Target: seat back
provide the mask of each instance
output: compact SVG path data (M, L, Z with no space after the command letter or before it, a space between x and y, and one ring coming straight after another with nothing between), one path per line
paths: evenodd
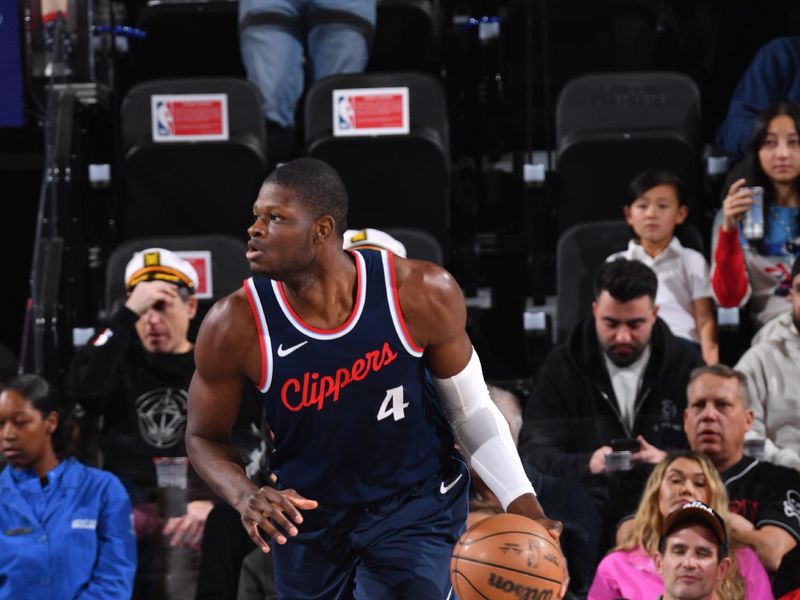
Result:
M357 229L369 227L384 229L395 227L410 227L422 229L433 235L442 247L446 257L449 238L450 208L449 204L450 184L449 139L444 93L439 81L424 73L399 72L395 73L370 73L332 76L316 82L308 92L305 102L305 136L306 154L331 164L343 178L350 199L348 226ZM334 91L385 88L408 88L409 120L408 134L334 136Z
M140 238L129 240L116 247L109 256L106 266L105 297L106 313L113 313L126 298L124 275L126 266L134 253L150 247L162 247L173 251L192 263L198 272L201 281L197 291L198 301L198 312L191 325L189 333L190 339L195 339L200 323L214 302L239 288L245 279L250 276L249 264L245 257L246 247L244 242L231 236L221 235L195 235Z
M652 168L663 168L674 172L681 178L685 203L690 207L690 219L699 219L698 184L700 169L699 143L700 135L700 98L696 85L688 77L674 73L639 72L635 73L607 73L580 77L567 84L559 97L556 120L558 155L557 167L558 185L557 215L560 233L577 222L617 218L621 213L629 182L642 171Z
M591 314L591 305L594 298L593 284L596 273L607 257L616 252L625 250L633 232L624 220L607 220L581 223L572 226L559 237L556 253L557 320L557 340L564 340L581 319ZM698 229L691 224L685 223L676 232L676 236L684 246L704 253L703 239Z
M443 253L440 244L433 235L426 231L414 228L388 228L384 231L405 245L407 257L411 259L424 260L443 266Z
M130 84L158 78L195 77L245 77L239 49L238 28L238 2L231 0L149 0L138 15L136 26L147 34L144 39L132 39L130 44L129 75Z
M179 235L221 233L246 239L246 228L250 225L253 203L266 173L265 146L265 126L261 108L261 96L256 87L246 80L230 78L202 78L198 79L160 80L145 82L133 87L124 98L121 109L123 157L125 188L121 228L123 239L160 235ZM181 132L206 131L207 123L194 124L191 119L199 114L195 104L191 112L185 108L197 94L214 94L227 99L228 139L186 139ZM159 102L154 108L154 95L168 95L171 100ZM154 130L158 133L166 132L167 141L154 140ZM167 117L162 116L161 110L168 110ZM170 117L174 122L164 124Z
M396 70L416 70L434 73L441 67L441 14L438 0L378 0L376 7L376 25L367 70L374 72Z
M631 237L631 231L626 222L621 220L582 223L572 226L559 237L556 252L556 271L557 311L556 316L557 340L561 341L565 339L581 319L590 314L592 301L594 296L593 287L594 276L607 257L611 254L625 249Z

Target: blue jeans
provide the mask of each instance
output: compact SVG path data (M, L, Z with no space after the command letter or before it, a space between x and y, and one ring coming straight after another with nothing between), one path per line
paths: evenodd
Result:
M240 22L247 14L276 13L296 22L298 31L306 32L305 39L310 81L334 74L362 72L368 59L368 45L363 33L350 25L342 23L320 24L308 29L304 23L305 15L319 9L345 11L365 20L375 26L376 0L241 0L239 7ZM303 91L305 75L303 66L304 44L298 37L278 26L269 24L247 26L240 34L241 54L248 77L262 92L266 118L285 127L293 126L296 104Z

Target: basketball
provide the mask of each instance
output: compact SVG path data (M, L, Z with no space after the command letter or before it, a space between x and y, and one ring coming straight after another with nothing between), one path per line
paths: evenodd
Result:
M453 548L450 569L452 583L459 600L511 599L520 600L557 600L564 576L564 563L560 549L545 528L536 521L522 516L504 513L484 519L466 531Z

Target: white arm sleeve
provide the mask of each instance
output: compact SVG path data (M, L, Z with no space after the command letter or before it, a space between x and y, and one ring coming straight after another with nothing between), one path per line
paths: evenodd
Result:
M525 473L507 423L491 399L483 376L479 358L474 348L470 360L461 372L447 379L431 378L439 395L444 415L450 424L457 441L465 453L471 465L500 501L504 510L518 497L527 493L535 493L533 487Z

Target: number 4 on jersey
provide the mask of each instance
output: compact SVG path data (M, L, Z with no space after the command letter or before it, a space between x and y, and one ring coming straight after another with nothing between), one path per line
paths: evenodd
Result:
M377 420L380 421L392 416L396 422L405 418L404 409L410 405L407 402L403 403L403 387L399 386L388 390L377 415Z

